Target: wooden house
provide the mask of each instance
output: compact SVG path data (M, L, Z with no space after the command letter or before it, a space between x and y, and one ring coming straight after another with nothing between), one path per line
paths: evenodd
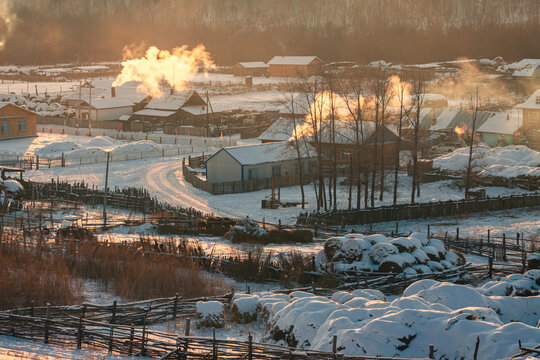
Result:
M322 75L325 62L316 56L276 56L268 62L269 68L269 75L276 77L308 77L316 75Z
M24 137L37 136L37 131L36 124L37 114L33 112L10 103L0 103L0 139L6 139Z
M523 103L516 106L516 108L523 110L523 134L527 139L532 146L536 148L540 148L540 89L538 89Z
M267 76L268 74L269 65L263 62L239 62L233 66L233 76Z

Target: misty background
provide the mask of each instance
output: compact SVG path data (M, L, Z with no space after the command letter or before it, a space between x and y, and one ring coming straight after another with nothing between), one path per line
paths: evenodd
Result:
M239 61L268 60L275 55L318 55L326 61L350 60L364 62L380 59L396 62L414 63L455 59L459 57L490 57L501 56L508 60L540 56L540 0L245 0L0 0L0 64L35 64L69 62L115 61L121 59L127 45L135 56L151 44L167 49L186 44L192 46L203 43L219 65L231 65Z

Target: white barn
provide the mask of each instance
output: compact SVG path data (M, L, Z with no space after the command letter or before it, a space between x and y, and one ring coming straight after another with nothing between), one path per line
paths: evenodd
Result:
M114 98L94 99L90 102L84 101L81 102L74 107L76 118L80 119L96 121L112 121L119 120L122 115L131 115L133 112L134 103L128 99L122 98Z
M288 141L245 146L238 146L223 148L218 151L206 161L206 178L209 183L240 182L252 180L269 179L274 175L278 175L282 177L291 177L299 174L298 162L295 148ZM308 173L315 157L315 150L308 145L308 150L302 150L304 175Z

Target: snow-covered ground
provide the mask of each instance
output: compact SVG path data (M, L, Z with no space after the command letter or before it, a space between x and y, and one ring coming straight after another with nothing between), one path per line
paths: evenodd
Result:
M29 341L17 338L6 336L0 336L0 358L4 360L18 360L22 359L43 360L68 360L72 359L77 360L118 360L135 358L138 359L146 359L143 357L132 357L117 355L109 355L105 350L85 349L79 350L71 348Z

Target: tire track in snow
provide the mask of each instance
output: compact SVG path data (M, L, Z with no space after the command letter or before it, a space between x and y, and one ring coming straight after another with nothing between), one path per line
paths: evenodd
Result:
M237 217L239 216L214 209L208 205L207 200L201 198L194 195L186 186L185 182L177 177L176 173L181 171L181 162L167 162L158 164L149 168L146 173L146 182L150 190L162 201L188 208L190 207L205 213L214 213L224 216Z

